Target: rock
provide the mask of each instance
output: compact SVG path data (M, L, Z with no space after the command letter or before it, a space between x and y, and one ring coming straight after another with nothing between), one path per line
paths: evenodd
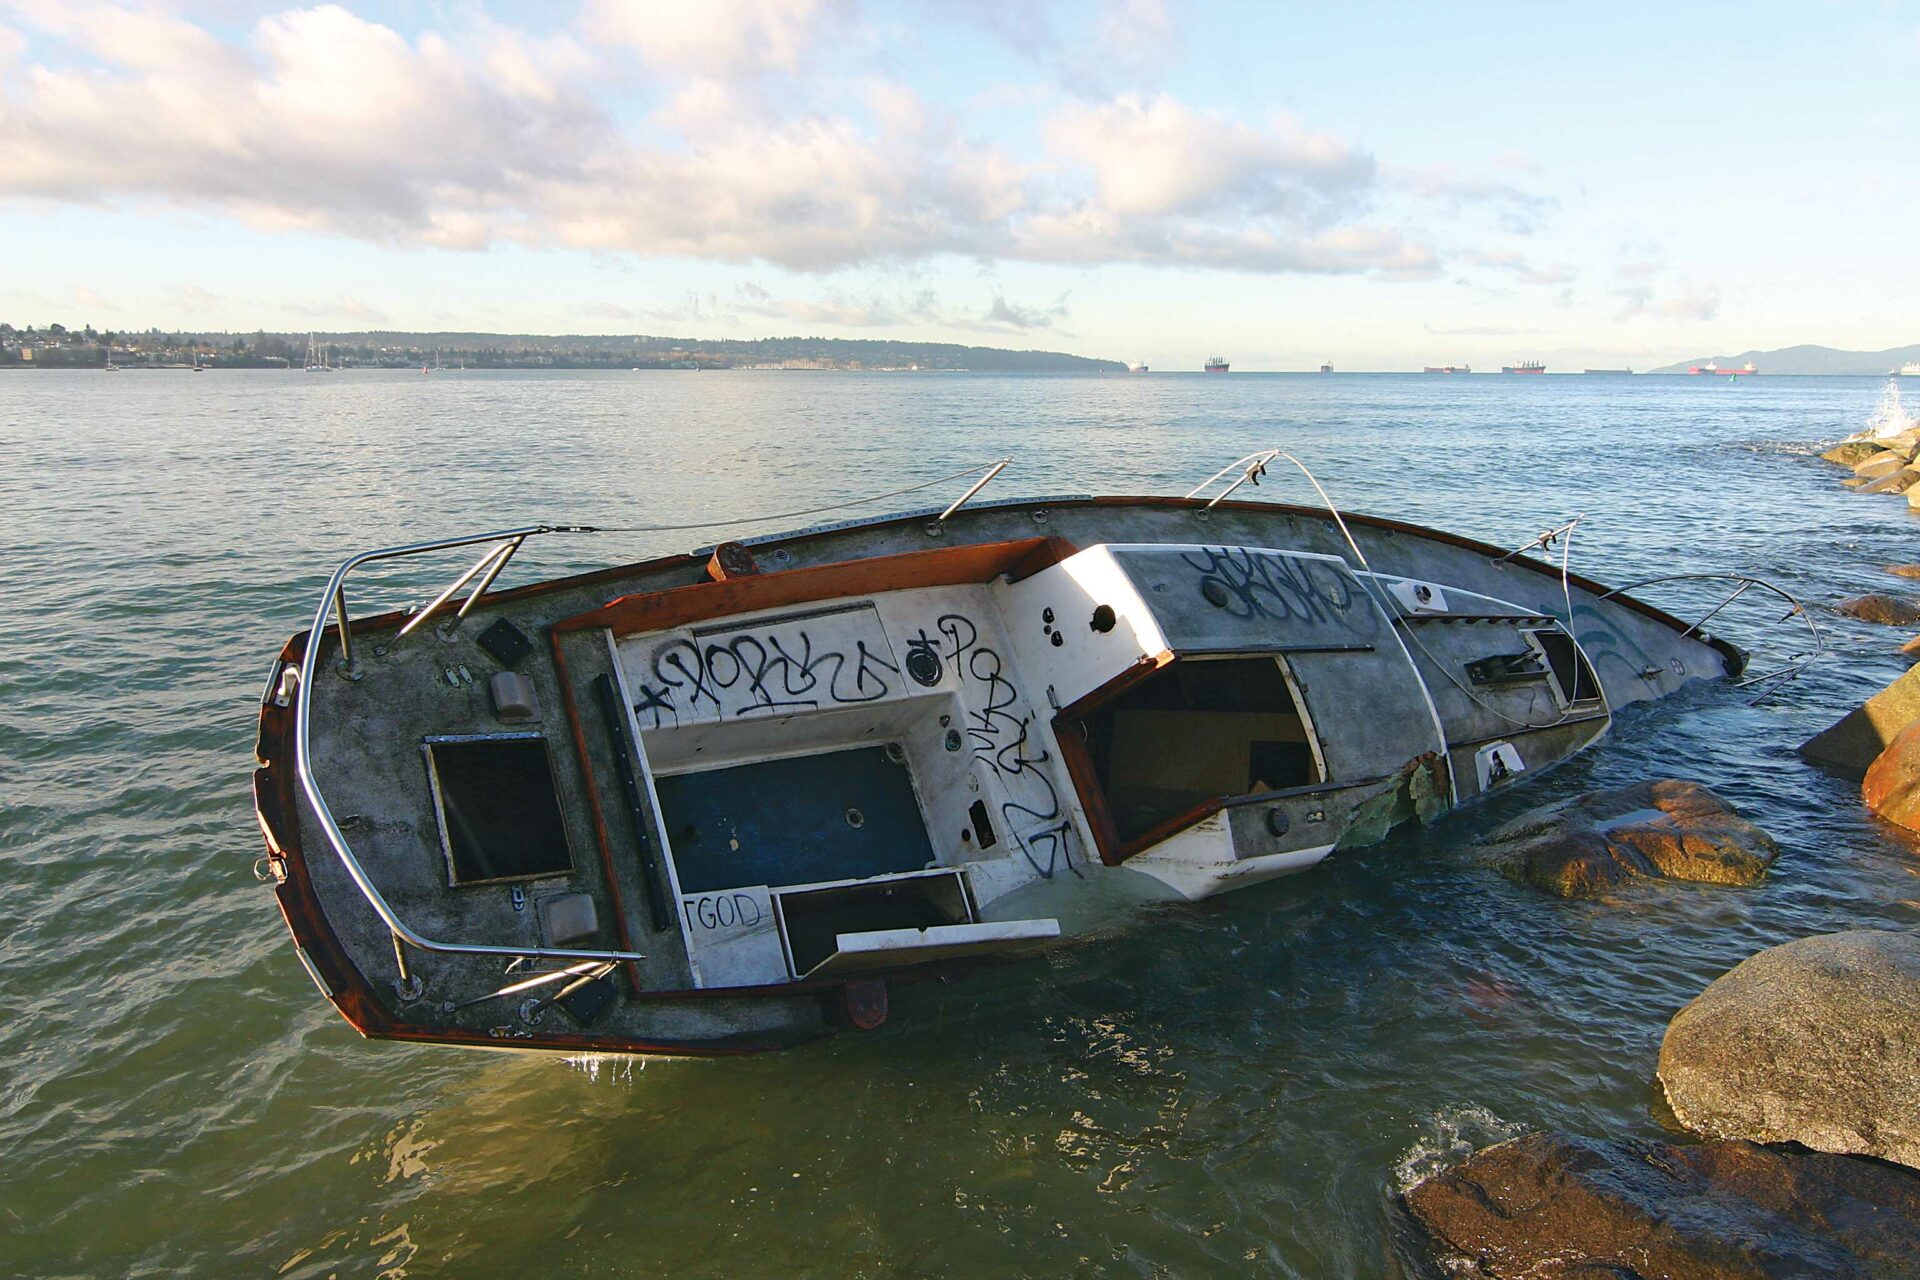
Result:
M1920 718L1920 666L1898 678L1854 710L1798 747L1801 757L1855 780L1862 778L1866 770L1903 729Z
M1907 564L1885 566L1885 571L1890 574L1904 578L1915 579L1920 579L1920 565Z
M1920 636L1916 636L1909 639L1901 645L1900 652L1906 655L1920 657Z
M1855 488L1855 493L1866 494L1876 494L1880 493L1901 494L1911 488L1920 477L1904 469L1897 469L1871 479Z
M1772 1280L1787 1277L1826 1277L1830 1280L1913 1277L1920 1254L1920 1175L1874 1161L1731 1141L1682 1146L1647 1140L1598 1141L1537 1132L1492 1146L1407 1191L1400 1202L1444 1273L1535 1280Z
M1862 621L1890 625L1911 625L1920 621L1920 605L1897 597L1880 593L1869 593L1844 600L1834 607L1835 613Z
M1860 461L1852 468L1855 476L1871 479L1893 472L1901 470L1906 466L1907 460L1904 455L1888 451L1882 451Z
M1737 885L1757 884L1779 853L1773 840L1699 783L1667 779L1584 795L1571 801L1529 812L1492 834L1488 842L1528 883L1562 897L1590 897L1637 878L1664 878Z
M1760 951L1723 975L1671 1019L1659 1053L1658 1076L1674 1114L1686 1127L1708 1137L1796 1143L1824 1152L1862 1154L1920 1167L1920 933L1864 929L1801 939Z
M1869 809L1882 818L1913 831L1920 831L1920 721L1916 721L1898 734L1867 770L1862 785L1863 800ZM1910 643L1920 653L1920 636Z
M1851 466L1883 450L1876 442L1861 440L1844 441L1819 455L1825 460L1847 466Z

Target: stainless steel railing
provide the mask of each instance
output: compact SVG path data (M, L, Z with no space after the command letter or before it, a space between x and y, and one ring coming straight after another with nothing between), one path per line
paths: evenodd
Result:
M528 538L554 533L667 532L758 523L856 506L918 491L984 470L985 474L936 517L943 522L990 483L1012 460L1004 458L899 490L805 511L681 525L637 526L538 525L371 550L349 558L332 575L315 612L292 700L295 711L295 773L324 836L359 891L391 934L401 982L412 987L404 947L439 953L524 957L574 961L625 961L645 958L642 952L461 943L427 937L405 923L380 891L353 852L314 775L311 757L311 699L320 651L324 647L330 614L339 649L338 672L349 680L358 680L345 588L348 577L365 564L485 544L482 556L397 631L395 642L423 626L466 585L475 583L449 625L457 627ZM272 688L266 697L285 702Z
M347 678L356 678L345 592L346 581L354 570L369 563L488 543L487 554L404 626L401 636L416 628L477 574L486 576L462 605L457 616L463 616L516 550L530 537L551 533L588 531L584 526L531 526L505 531L377 549L352 556L333 573L316 611L302 658L295 700L295 771L302 790L327 841L358 890L391 933L402 982L410 982L402 944L427 952L474 955L512 956L580 961L635 960L644 958L643 952L537 947L451 942L426 936L409 926L394 910L358 860L328 804L312 768L311 735L312 688L331 613L335 620L341 657L337 665Z

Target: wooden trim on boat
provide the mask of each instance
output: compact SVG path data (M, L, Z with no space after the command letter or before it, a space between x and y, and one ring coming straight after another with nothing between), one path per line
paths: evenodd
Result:
M549 642L556 677L562 691L564 706L589 806L594 831L600 854L602 871L613 912L620 950L637 951L628 926L626 909L616 872L606 820L569 669L562 648L560 632L549 630ZM628 959L621 964L629 982L631 994L640 995L645 989L637 962Z
M860 596L906 589L985 582L1000 575L1027 576L1073 554L1078 548L1062 537L1041 537L1011 541L960 545L710 581L619 597L596 609L553 623L553 633L605 628L617 636L670 629L709 619L829 599Z
M1103 864L1116 865L1139 850L1121 837L1080 727L1084 718L1140 684L1176 660L1172 651L1166 650L1140 659L1126 670L1058 711L1050 723L1068 775L1077 793Z

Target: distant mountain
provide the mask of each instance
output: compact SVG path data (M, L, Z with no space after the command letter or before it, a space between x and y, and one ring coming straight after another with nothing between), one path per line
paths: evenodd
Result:
M537 352L570 364L684 362L707 367L737 367L791 362L812 367L864 369L917 367L921 369L1008 372L1064 372L1125 371L1125 363L1057 352L897 340L866 340L792 336L751 339L708 339L646 335L515 335L468 333L375 332L321 336L321 340L381 347L480 351L518 357Z
M1703 357L1648 371L1654 374L1686 374L1689 368L1706 364L1710 360L1720 366L1738 368L1751 361L1762 374L1787 375L1883 375L1909 362L1920 361L1920 344L1872 352L1847 351L1816 345L1805 344L1769 351L1750 350L1740 354Z

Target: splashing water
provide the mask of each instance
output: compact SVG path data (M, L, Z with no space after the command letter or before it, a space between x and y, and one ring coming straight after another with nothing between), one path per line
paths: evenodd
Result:
M1920 422L1910 417L1902 401L1897 378L1889 378L1882 395L1873 413L1869 418L1867 428L1858 438L1873 440L1890 439L1918 426Z
M1518 1136L1527 1131L1527 1126L1505 1121L1483 1106L1440 1108L1420 1124L1420 1134L1394 1164L1393 1183L1396 1190L1405 1193L1422 1182L1463 1162L1477 1151Z

